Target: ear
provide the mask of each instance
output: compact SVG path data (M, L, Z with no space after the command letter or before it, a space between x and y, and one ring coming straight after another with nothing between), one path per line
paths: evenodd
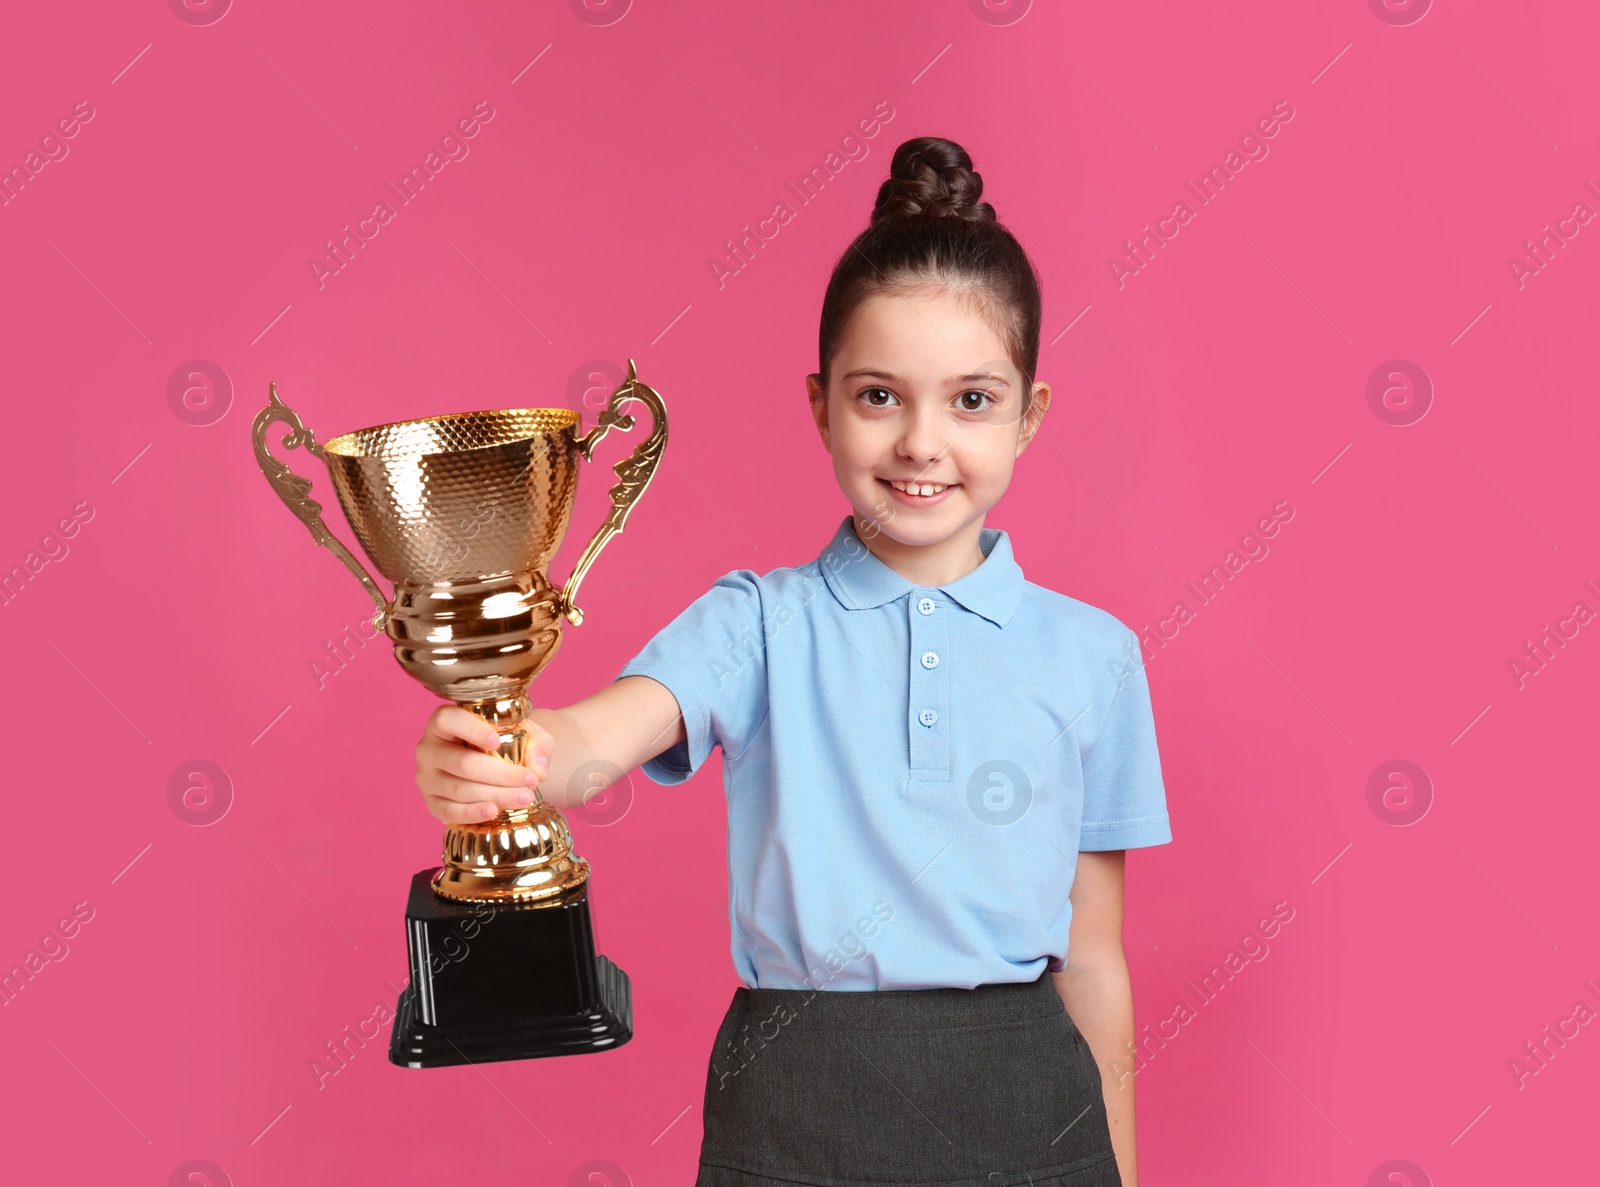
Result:
M805 380L812 413L825 448L831 453L831 435L828 417L828 407L826 393L820 374L814 373L806 376Z
M1022 422L1015 456L1020 456L1035 435L1049 409L1051 401L1051 389L1047 383L1035 382L1032 389L1032 402Z

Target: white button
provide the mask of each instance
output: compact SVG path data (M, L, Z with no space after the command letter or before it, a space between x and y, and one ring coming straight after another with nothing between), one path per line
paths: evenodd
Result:
M933 669L939 664L939 656L934 651L929 651L922 654L920 661L922 665L927 669Z
M938 718L937 712L932 709L924 709L919 715L919 721L925 726L931 727L935 724Z
M934 612L936 604L931 598L923 597L918 601L917 606L918 611L924 615L929 615Z

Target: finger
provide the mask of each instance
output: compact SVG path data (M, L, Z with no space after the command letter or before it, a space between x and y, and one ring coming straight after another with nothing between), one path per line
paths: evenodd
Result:
M528 718L526 726L531 745L539 748L545 753L549 753L554 744L554 736L534 720Z
M468 778L481 778L486 782L522 782L527 773L527 768L495 753L486 752L464 742L444 737L430 731L424 735L415 748L418 769L438 769Z
M554 745L554 736L530 718L525 724L527 744L524 762L530 768L548 768Z
M460 743L477 749L491 751L500 746L500 736L489 724L467 710L453 704L439 707L429 719L428 731L439 738Z
M427 804L429 811L446 824L463 824L482 823L495 817L499 810L495 804L488 802L462 803L437 797L428 797Z
M469 781L499 787L527 788L533 786L534 773L527 767L496 756L469 749L457 744L441 748L442 752L437 755L436 769Z
M525 806L533 801L533 791L526 787L519 789L497 787L457 777L437 770L423 773L418 782L425 796L448 800L461 804L494 803L500 808L507 810Z

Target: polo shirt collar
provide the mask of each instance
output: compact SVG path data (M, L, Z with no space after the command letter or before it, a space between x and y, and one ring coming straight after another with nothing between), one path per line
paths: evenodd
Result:
M848 609L864 609L883 605L919 587L885 565L860 541L851 515L846 515L818 560L825 580L838 601ZM980 531L979 545L986 558L978 568L939 589L965 608L1003 627L1020 601L1024 577L1013 556L1008 534L1000 529L985 528Z

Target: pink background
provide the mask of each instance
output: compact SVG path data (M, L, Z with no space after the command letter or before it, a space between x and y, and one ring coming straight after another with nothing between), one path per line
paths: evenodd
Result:
M928 133L962 142L1046 280L1043 377L1058 403L996 513L1028 577L1154 629L1182 599L1193 613L1148 663L1176 843L1130 856L1126 935L1141 1028L1192 1010L1138 1073L1141 1170L1147 1184L1366 1184L1400 1158L1412 1184L1496 1184L1571 1173L1594 1112L1600 1028L1587 1024L1519 1087L1508 1061L1600 992L1592 877L1596 623L1519 683L1508 662L1581 601L1600 611L1593 481L1599 224L1580 231L1520 286L1507 262L1582 201L1600 211L1593 6L1438 2L1415 24L1417 5L1034 5L908 4L743 4L497 5L238 3L209 25L145 3L11 6L0 50L0 164L20 163L80 100L96 113L0 210L5 263L7 410L0 565L22 565L75 504L93 517L4 605L10 856L0 964L18 964L75 902L94 915L0 1012L7 1180L162 1184L190 1159L210 1160L235 1184L495 1181L690 1184L710 1040L732 990L719 764L672 792L635 775L621 821L574 827L595 872L600 947L633 976L637 1037L606 1055L429 1071L394 1069L376 1041L320 1086L309 1064L404 981L403 900L409 875L435 860L440 832L414 790L412 748L432 701L371 644L319 688L310 661L372 609L361 589L273 497L249 452L249 425L272 380L321 437L383 421L470 408L562 404L588 360L632 358L672 409L667 465L583 587L587 615L535 692L545 704L586 696L719 574L809 561L846 511L804 406L822 288L834 257L863 225L895 144ZM1281 100L1296 112L1255 160L1121 288L1107 264ZM495 117L321 288L306 264L482 100ZM895 113L828 185L720 288L709 266L883 102ZM233 787L228 813L207 827L168 804L167 781L196 759L218 764ZM1285 500L1295 516L1209 605L1186 589ZM1434 389L1424 417L1400 426L1368 404L1368 378L1398 358ZM1213 1001L1192 990L1280 902L1294 917ZM1412 824L1367 793L1401 759L1424 772L1432 802ZM621 435L585 480L559 576L598 520ZM168 380L198 358L228 379L172 408Z

